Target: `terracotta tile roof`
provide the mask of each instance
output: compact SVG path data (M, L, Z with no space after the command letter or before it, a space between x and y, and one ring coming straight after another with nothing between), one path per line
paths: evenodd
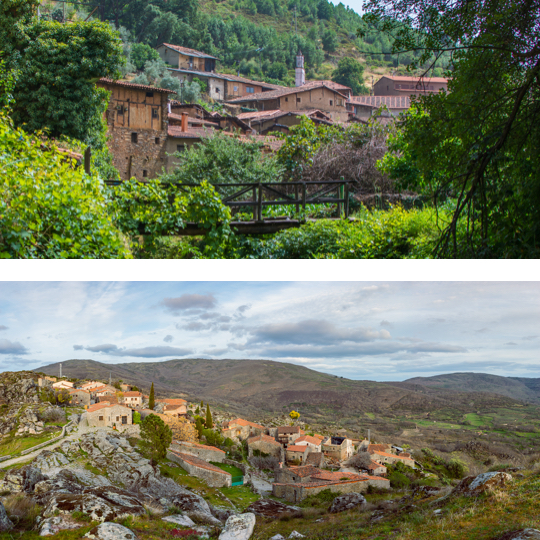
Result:
M406 109L410 108L411 102L410 97L406 96L372 96L352 96L347 102L348 104L355 105L353 104L363 105L375 108L385 105L390 108L399 109Z
M393 454L382 451L376 451L372 454L379 455L386 457L390 457L403 460L412 460L412 458L407 458Z
M165 403L171 405L187 405L187 401L183 399L179 398L168 398L164 399L156 399L155 401L158 403Z
M141 397L142 399L142 393L138 391L127 391L129 392L124 392L123 395L125 397Z
M449 79L440 77L425 77L423 78L407 76L395 76L385 75L381 78L385 77L394 81L401 82L413 82L429 83L433 82L440 83L448 83Z
M301 429L297 426L279 426L277 430L278 435L281 434L287 434L292 433L290 434L299 433Z
M225 422L224 427L227 428L227 427L232 425L249 426L261 429L264 429L264 426L239 418L235 419L228 422Z
M238 114L236 118L246 121L252 120L253 121L258 120L262 121L275 118L279 118L285 116L298 116L302 115L309 116L321 116L330 121L330 117L325 114L321 111L317 109L298 110L290 111L284 111L277 109L278 110L249 112Z
M306 85L300 87L286 88L265 92L261 92L248 95L239 98L235 98L227 101L229 103L269 100L293 94L306 92L318 88L326 88L337 93L343 98L347 99L347 96L341 93L337 90L328 86L324 81L317 81L312 84Z
M341 482L343 478L350 480L361 480L365 479L365 476L354 473L337 471L336 472L324 471L321 470L311 476L312 478L334 482Z
M205 445L199 443L180 441L173 441L174 444L183 445L190 447L194 447L198 448L211 450L219 452L226 454L224 451L216 447Z
M168 125L168 133L169 137L176 138L181 138L200 139L212 135L214 130L210 130L205 128L188 128L188 131L182 131L180 126L174 126Z
M386 468L386 466L382 464L375 462L371 461L369 465L366 468L369 470L375 470L375 469L383 467L385 470Z
M321 471L322 470L318 468L313 466L291 466L289 469L290 472L295 474L300 477L308 477Z
M185 47L180 46L166 43L162 43L162 45L188 56L190 56L202 58L206 58L217 59L217 57L212 56L206 53Z
M296 438L295 444L297 445L301 442L305 442L319 446L321 445L322 441L319 439L315 437L307 435L304 435L297 439Z
M328 87L340 91L346 90L352 93L352 88L335 82L331 80L312 80L314 81L309 81L304 84L301 88L312 87L317 86L321 83L323 83Z
M227 74L220 74L224 77L233 82L241 82L247 84L251 84L255 86L260 86L264 88L280 89L285 88L289 88L282 85L277 85L261 81L257 81L245 78L240 76Z
M92 405L88 407L87 412L93 412L106 408L110 407L113 405L111 403L106 401L107 402L102 402Z
M198 118L188 117L188 124L202 124L212 126L219 127L219 123ZM182 118L182 117L181 113L180 115L173 113L169 113L168 116L169 120L173 120L176 121L181 122Z
M385 452L388 448L389 445L383 444L369 444L368 447L367 452L371 453L373 450L373 452L378 451Z
M89 394L89 392L83 389L73 389L68 391L70 392L68 393L72 394L78 392L83 392Z
M286 451L289 452L289 451L294 452L299 452L303 453L306 451L307 447L308 446L303 445L297 446L299 445L291 445L287 447Z
M247 444L249 445L258 442L262 441L273 444L281 448L281 444L279 443L273 438L269 436L264 434L259 434L261 435L256 435L248 438L247 440Z
M205 461L201 459L194 456L182 453L169 448L169 452L170 452L177 456L184 461L192 465L209 470L220 473L225 475L232 476L231 474L224 470Z
M175 94L176 92L171 90L150 86L148 85L136 84L125 81L114 80L107 78L102 78L97 82L104 84L119 86L130 88L138 90L151 91L159 92L171 94Z

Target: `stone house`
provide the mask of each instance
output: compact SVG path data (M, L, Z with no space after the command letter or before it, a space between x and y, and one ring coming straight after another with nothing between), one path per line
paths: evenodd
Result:
M345 437L340 437L334 436L323 442L322 446L322 450L326 456L341 461L349 458L353 455L354 451L354 447L351 440Z
M167 452L167 458L178 464L191 475L204 480L210 487L231 487L232 483L232 475L216 466L209 463L195 456L179 452L170 448Z
M132 410L126 406L115 404L111 404L107 402L103 402L89 406L86 411L88 424L91 427L112 427L115 425L132 425Z
M381 116L395 116L407 111L410 107L411 102L409 96L352 96L347 102L346 106L348 111L356 117L361 119L366 120L375 115L376 111L382 108Z
M102 386L104 385L104 383L99 381L88 381L80 386L80 388L84 390L89 391Z
M308 435L303 435L294 441L295 446L308 446L315 452L321 452L322 446L322 440L316 437Z
M116 404L120 403L117 396L115 395L103 395L105 396L100 396L95 398L94 402L96 403L100 403L107 402L112 404Z
M70 405L81 405L83 406L90 405L91 399L90 393L84 390L80 389L69 389L70 399Z
M422 78L406 76L394 76L384 75L374 84L373 91L374 96L400 96L423 95L438 93L443 90L448 92L448 79L439 77L428 77Z
M277 441L282 444L286 448L288 444L292 444L302 435L299 426L281 426L277 428L276 435Z
M124 392L131 391L132 387L131 385L127 384L120 384L121 391Z
M172 44L164 43L155 48L164 62L174 68L211 73L215 72L217 58L213 56L197 50Z
M52 387L56 389L71 389L74 387L74 383L65 380L61 380L52 384Z
M256 451L261 455L266 455L275 457L283 461L283 447L273 438L265 434L259 434L248 438L247 440L249 457L253 456Z
M122 403L132 408L140 407L142 406L143 396L141 392L135 391L131 391L127 392L124 392L122 398Z
M253 435L260 435L265 431L265 427L261 425L239 418L223 423L221 431L223 436L231 438L233 440L244 440Z
M183 454L186 454L197 457L208 462L223 462L226 458L226 453L222 450L215 447L196 443L181 441L174 441L173 439L170 449Z
M325 467L326 463L323 452L317 452L311 451L308 455L305 461L305 465L313 466L316 467L320 468Z
M108 145L113 157L113 163L119 172L122 181L133 177L139 180L154 178L161 172L165 164L165 157L168 121L168 94L174 93L170 90L144 85L134 84L129 82L100 79L96 85L111 92L108 109L104 112L110 138Z
M103 385L101 386L90 390L90 393L94 398L110 396L116 396L117 389L109 385Z
M379 463L383 464L387 463L390 464L401 463L415 469L415 463L412 458L401 455L398 456L390 453L379 451L370 452L373 461Z
M379 463L372 461L367 467L367 469L370 475L379 476L386 476L387 472L387 467L386 467L380 463Z
M179 398L155 399L156 403L165 403L163 413L174 417L185 416L187 413L187 406L188 404L186 400Z
M301 446L293 445L288 445L285 451L286 455L286 461L298 461L302 464L304 464L306 460L307 456L310 452L311 448L306 445Z
M309 109L298 111L283 111L279 110L271 111L260 111L240 113L237 117L248 124L254 130L260 134L266 134L272 131L279 131L284 133L288 133L291 127L300 124L302 117L306 116L316 124L323 124L330 125L333 123L330 117L321 111L314 109Z
M277 110L286 111L311 110L316 109L326 114L333 121L347 121L349 116L346 107L348 96L332 88L324 81L320 81L293 88L285 88L266 92L262 92L226 101L231 105L240 105L261 111L273 111Z

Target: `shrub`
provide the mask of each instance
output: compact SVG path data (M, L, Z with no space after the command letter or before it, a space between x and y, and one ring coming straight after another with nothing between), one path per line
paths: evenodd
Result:
M407 488L411 482L407 476L400 472L396 470L390 472L388 476L392 488L401 489Z
M3 503L8 516L13 522L16 527L21 529L30 530L35 526L37 518L41 513L41 507L38 505L30 498L24 494L13 494L4 499Z
M61 422L65 421L65 411L59 408L54 407L50 407L42 411L38 414L40 420L44 422Z
M84 512L78 511L74 511L71 515L76 521L89 522L93 521L92 520L90 516Z

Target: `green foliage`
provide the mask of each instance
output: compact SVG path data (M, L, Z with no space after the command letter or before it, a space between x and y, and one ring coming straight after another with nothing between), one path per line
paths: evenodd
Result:
M332 74L332 81L342 84L351 88L354 95L367 94L368 90L364 83L363 72L364 74L364 66L356 59L349 57L344 57L339 60L337 69Z
M203 433L203 422L201 418L197 416L196 421L196 425L195 425L199 439L202 437Z
M154 387L154 383L152 382L150 391L149 396L149 408L153 410L155 405Z
M141 424L141 415L138 411L134 411L133 414L133 424L137 424L135 425Z
M141 438L141 448L145 454L149 457L154 465L165 458L167 450L172 441L172 430L165 424L161 418L154 414L150 414L144 418L141 424L140 434Z
M402 473L396 470L397 471L392 471L388 473L388 478L390 482L391 487L397 489L403 489L409 486L411 482L409 478Z
M210 428L202 429L202 434L206 439L206 441L209 445L218 447L224 445L225 439L221 433L217 430L214 430Z
M14 128L9 118L0 114L0 258L130 258L131 254L119 232L108 215L107 200L104 188L98 177L85 175L81 168L74 169L73 161L50 144L44 143L35 136L28 135L21 129Z
M535 46L540 18L537 1L513 1L501 4L495 0L455 3L450 0L370 0L367 4L366 21L395 36L394 50L420 48L424 51L418 62L428 61L450 47L453 49L450 65L452 78L449 84L449 93L423 97L404 120L401 138L396 141L393 174L409 188L424 191L438 207L449 197L455 200L454 216L445 229L438 248L440 254L462 257L538 257L540 250L540 128L535 119L539 113L538 82L540 71L540 49ZM458 239L457 224L462 217L468 221L464 237ZM426 16L416 17L420 5Z
M326 29L322 35L322 44L325 51L330 53L335 52L338 44L336 32L330 29Z
M206 420L205 424L207 429L213 429L214 426L212 416L210 409L209 404L207 404L206 409Z
M145 63L149 61L156 60L159 58L159 53L155 49L144 43L135 43L131 48L131 54L130 58L136 69L143 69Z

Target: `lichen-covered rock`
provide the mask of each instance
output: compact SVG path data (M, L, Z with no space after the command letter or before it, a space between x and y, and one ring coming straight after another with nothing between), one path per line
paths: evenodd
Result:
M300 533L296 531L292 531L288 538L290 539L299 538L305 538L305 536Z
M256 516L252 513L245 513L240 515L230 516L226 521L225 526L219 536L219 540L249 540L253 532L256 521Z
M193 519L217 526L222 526L222 523L218 519L214 517L208 504L203 498L193 493L187 491L171 498L171 501L174 506Z
M9 530L13 528L13 524L7 515L6 511L2 503L0 501L0 532Z
M137 536L129 529L117 523L104 522L92 529L83 537L93 540L137 540Z
M495 540L540 540L540 530L529 528L509 532L498 538Z
M364 496L359 493L354 492L339 496L335 498L330 509L330 513L336 513L352 509L362 505L365 505L367 502Z
M32 464L43 471L46 471L52 468L56 468L61 467L70 463L70 461L65 455L61 453L56 451L52 451L44 450L33 460Z
M80 528L85 525L76 522L69 517L65 516L56 516L43 520L40 524L40 536L51 536L56 534L62 530L76 529Z
M291 506L285 504L281 502L270 499L260 499L250 504L246 511L259 515L267 517L278 517L283 514L290 513L297 511L301 511L299 507Z
M36 484L48 478L42 474L40 469L35 467L32 465L27 465L17 469L13 469L9 470L4 478L0 483L0 491L14 493L25 492L30 493L33 491Z
M268 540L285 540L285 537L280 534L277 534L275 535Z
M162 518L163 521L166 521L178 525L187 527L191 527L195 526L195 522L190 518L187 516L179 514L168 516Z
M487 472L474 477L475 476L469 476L465 478L454 488L453 492L469 495L473 495L481 493L489 489L492 489L498 487L502 487L512 481L512 475L502 472Z

